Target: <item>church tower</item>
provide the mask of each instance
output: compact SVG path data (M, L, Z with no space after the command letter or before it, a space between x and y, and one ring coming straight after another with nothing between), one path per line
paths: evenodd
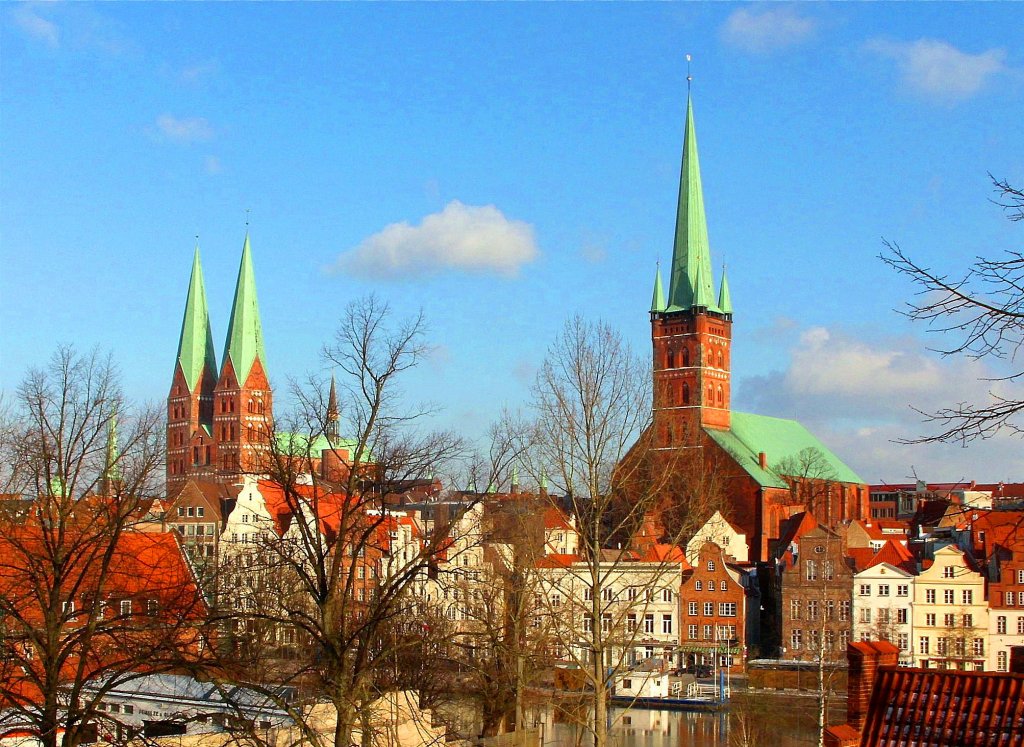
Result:
M272 394L269 384L249 236L245 237L220 375L213 393L213 435L217 442L217 480L227 484L237 482L242 473L258 469L261 459L267 452L266 444L272 429Z
M730 376L732 304L724 270L716 299L714 287L695 131L692 101L688 95L675 235L667 300L664 294L660 270L656 272L654 292L650 311L653 351L655 449L698 445L700 429L728 430L730 426Z
M217 380L217 369L198 245L195 250L172 383L167 401L166 464L167 495L174 495L197 470L201 473L212 472L215 456L215 446L212 432L214 388Z

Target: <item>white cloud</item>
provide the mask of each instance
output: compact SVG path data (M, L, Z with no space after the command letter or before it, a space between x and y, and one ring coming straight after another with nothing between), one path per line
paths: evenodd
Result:
M990 482L1024 472L1024 441L1008 434L989 440L973 442L967 449L955 444L905 445L893 441L918 438L931 432L918 411L931 412L963 402L985 402L993 389L1008 397L1024 398L1024 392L1004 382L982 381L993 373L977 361L937 358L913 338L863 340L839 330L816 327L803 330L790 352L789 363L784 370L742 380L737 397L758 412L801 420L868 482L904 480L913 466L924 479L939 481L966 478Z
M455 200L448 203L441 212L428 215L416 227L404 222L392 224L362 241L357 247L342 254L329 269L334 272L348 272L357 275L382 279L395 279L414 275L433 274L450 269L474 272L490 272L509 277L517 276L521 266L534 260L539 254L532 226L526 222L508 219L495 205L473 206Z
M815 20L798 14L794 8L783 6L757 9L741 8L733 12L726 20L721 30L722 39L728 44L748 52L762 54L798 44L810 39L818 28Z
M29 36L45 43L52 48L57 48L60 44L60 33L56 24L34 12L30 6L24 5L15 10L12 15L16 25Z
M192 117L178 118L166 113L157 117L156 124L159 134L167 140L178 143L187 143L210 140L214 134L213 128L207 120L201 117Z
M922 39L912 42L903 42L881 39L867 41L866 50L895 61L905 87L917 95L947 103L954 103L967 99L979 92L996 76L1006 71L1005 50L996 48L975 54L966 53L944 41L932 39Z

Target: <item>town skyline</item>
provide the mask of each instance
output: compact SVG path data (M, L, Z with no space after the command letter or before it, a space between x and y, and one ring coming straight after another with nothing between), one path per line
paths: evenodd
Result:
M644 352L655 261L670 262L686 86L685 53L694 54L693 95L716 286L727 262L735 311L735 408L802 420L869 482L906 481L912 466L925 481L1018 479L1024 463L1020 441L1005 437L967 449L897 447L888 439L925 433L906 405L927 409L986 391L977 379L1000 371L927 354L921 331L891 312L914 289L875 259L884 236L945 271L956 272L976 254L1015 248L1015 230L992 204L987 172L1014 182L1024 169L1020 120L1021 66L1012 9L972 6L968 10L900 9L894 29L882 34L879 15L860 8L584 9L301 9L292 14L267 10L56 8L22 4L4 14L6 100L2 226L8 266L3 274L4 391L12 391L28 365L41 365L58 341L112 350L132 397L161 402L166 394L198 230L218 358L248 219L272 382L282 395L286 378L311 370L345 303L373 289L400 313L424 308L439 348L409 390L447 406L443 422L479 435L502 405L526 403L530 378L555 333L573 312L608 321ZM245 35L272 28L285 39L282 69L238 60L243 45L212 37L233 21ZM430 56L442 47L413 33L422 21L449 33L451 69L493 44L494 58L467 79ZM23 303L25 289L58 289L75 277L89 294L50 293L45 320ZM287 112L279 96L290 91L279 73L310 86L298 97L328 121ZM176 27L190 43L176 54L158 55L149 43ZM98 101L138 93L116 128ZM426 70L424 89L393 98L389 86ZM342 42L312 29L320 16L347 24ZM503 67L532 43L542 51L518 73ZM805 65L830 45L839 50L810 78ZM611 65L592 62L608 41L619 54ZM849 92L842 81L857 70L869 84ZM570 24L565 49L558 49L558 23ZM60 73L48 97L39 95L47 75ZM256 106L254 122L228 108ZM373 42L409 53L388 58ZM80 78L87 69L103 72L103 82ZM144 270L128 282L119 266ZM349 72L328 61L361 61ZM896 184L878 184L879 173L892 174ZM353 138L332 138L347 123ZM372 36L383 19L392 33ZM495 92L488 74L509 85ZM351 97L331 104L339 89Z

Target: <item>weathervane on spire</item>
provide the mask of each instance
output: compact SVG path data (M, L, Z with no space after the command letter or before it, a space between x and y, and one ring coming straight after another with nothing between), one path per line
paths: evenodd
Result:
M250 209L246 209L246 219L245 224L248 229L249 223L249 218L251 210Z
M690 65L692 58L690 54L686 54L687 68L687 83L688 93L690 90L693 78L691 74Z

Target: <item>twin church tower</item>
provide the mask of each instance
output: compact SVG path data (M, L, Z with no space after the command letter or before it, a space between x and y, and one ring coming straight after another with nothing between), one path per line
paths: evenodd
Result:
M245 237L221 366L217 364L198 246L195 251L172 382L167 402L166 465L167 495L176 495L191 477L226 484L237 483L240 475L255 466L271 431L272 405L249 237Z

